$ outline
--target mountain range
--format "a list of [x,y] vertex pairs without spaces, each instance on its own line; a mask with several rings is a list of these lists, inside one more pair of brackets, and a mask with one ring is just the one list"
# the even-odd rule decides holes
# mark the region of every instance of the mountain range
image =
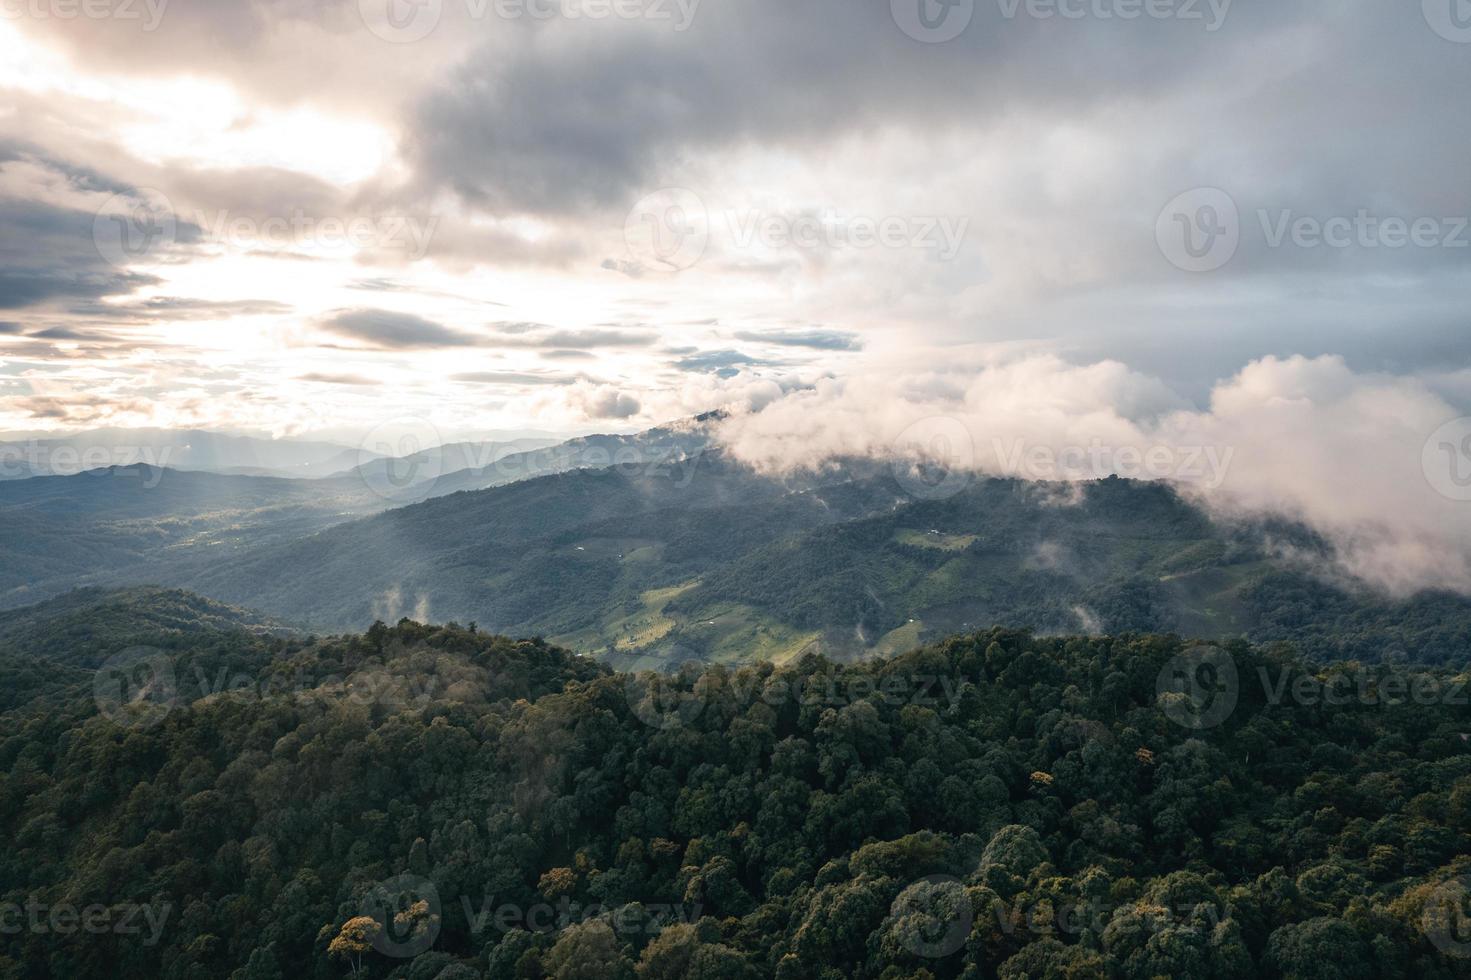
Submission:
[[13,531],[0,548],[0,598],[11,607],[47,599],[77,585],[112,587],[158,585],[200,593],[307,631],[350,631],[380,620],[458,621],[513,635],[539,635],[622,666],[704,661],[787,660],[805,651],[845,658],[902,651],[947,635],[1001,623],[1051,633],[1149,631],[1294,644],[1317,658],[1443,662],[1458,655],[1471,622],[1471,601],[1446,592],[1392,600],[1332,574],[1331,545],[1291,523],[1236,524],[1215,519],[1164,484],[1113,479],[1066,485],[979,478],[944,500],[910,495],[917,483],[887,466],[856,460],[786,477],[759,473],[712,447],[712,416],[629,436],[597,436],[502,456],[483,466],[439,473],[436,459],[375,460],[353,473],[313,480],[193,473],[140,465],[0,484],[0,513]]

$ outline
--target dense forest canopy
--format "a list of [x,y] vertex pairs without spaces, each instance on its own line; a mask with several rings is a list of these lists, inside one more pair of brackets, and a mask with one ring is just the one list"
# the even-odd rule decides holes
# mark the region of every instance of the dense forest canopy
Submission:
[[0,810],[11,845],[0,860],[0,967],[13,976],[497,978],[989,978],[1114,977],[1447,978],[1471,976],[1466,884],[1471,882],[1471,724],[1465,668],[1304,664],[1288,647],[1198,646],[1168,635],[1052,638],[993,628],[889,658],[842,664],[807,655],[785,665],[688,665],[673,674],[624,674],[538,640],[512,641],[465,626],[376,625],[364,635],[301,639],[229,627],[148,631],[116,614],[88,632],[101,659],[75,663],[23,633],[0,634],[7,681],[30,692],[0,715]]

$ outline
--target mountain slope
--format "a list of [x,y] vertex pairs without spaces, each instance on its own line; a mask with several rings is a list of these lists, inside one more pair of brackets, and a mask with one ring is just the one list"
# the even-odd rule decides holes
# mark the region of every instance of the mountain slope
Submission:
[[158,579],[325,629],[349,629],[402,616],[471,622],[516,635],[544,634],[580,651],[656,661],[785,659],[812,648],[840,658],[901,650],[920,642],[991,624],[1027,626],[1045,632],[1144,630],[1298,643],[1313,656],[1454,661],[1471,626],[1471,600],[1433,593],[1397,602],[1325,578],[1314,568],[1281,560],[1264,542],[1290,540],[1297,555],[1318,554],[1321,570],[1331,566],[1326,545],[1298,527],[1222,526],[1162,484],[1113,479],[1067,487],[985,479],[945,501],[910,500],[889,473],[857,465],[785,480],[763,477],[713,452],[670,466],[644,470],[582,470],[436,499],[270,546],[243,550],[219,562],[208,554],[155,569]]
[[877,501],[792,493],[782,483],[758,478],[712,454],[678,464],[630,473],[613,469],[585,470],[516,483],[502,488],[435,499],[217,564],[174,570],[175,580],[206,593],[333,629],[404,615],[479,622],[514,633],[567,632],[595,623],[606,608],[633,600],[648,589],[670,587],[777,536],[862,513],[893,496],[885,489]]
[[353,458],[353,466],[374,454],[327,442],[293,439],[272,439],[200,430],[130,429],[99,429],[73,435],[0,443],[0,480],[24,479],[38,476],[71,475],[108,466],[145,464],[158,467],[215,473],[307,477],[324,477],[344,468],[344,459]]
[[[619,463],[629,470],[653,470],[702,449],[707,442],[709,417],[627,436],[592,436],[518,453],[541,440],[524,440],[503,444],[458,444],[399,460],[375,459],[347,471],[319,479],[197,472],[139,463],[105,467],[69,476],[47,476],[0,482],[0,517],[9,532],[0,543],[0,609],[35,602],[84,584],[113,585],[186,580],[175,570],[231,561],[243,549],[259,550],[279,541],[295,541],[342,522],[467,489],[506,485],[539,475]],[[446,471],[467,461],[476,467]],[[197,440],[206,448],[221,441]],[[180,433],[173,441],[184,441],[191,433]]]
[[112,654],[135,645],[176,646],[209,634],[244,633],[267,635],[288,635],[294,631],[271,618],[184,591],[147,587],[117,590],[81,589],[31,607],[0,612],[0,654],[91,667]]
[[142,571],[150,565],[179,560],[198,551],[226,555],[245,545],[260,546],[278,536],[294,538],[391,505],[356,480],[314,481],[201,473],[138,465],[92,471],[72,476],[52,476],[0,483],[0,518],[8,531],[0,543],[0,607],[36,601],[83,584],[149,581]]
[[[1312,980],[1470,977],[1459,930],[1471,849],[1471,767],[1463,707],[1444,699],[1324,705],[1317,699],[1271,697],[1341,679],[1368,692],[1409,689],[1412,676],[1340,665],[1326,669],[1240,643],[1215,652],[1239,679],[1221,716],[1178,681],[1194,649],[1174,637],[1041,637],[994,629],[860,665],[804,657],[789,665],[691,670],[672,678],[620,675],[553,646],[407,623],[313,643],[243,637],[208,654],[180,653],[176,677],[243,674],[260,686],[233,693],[187,691],[159,715],[100,714],[89,692],[0,715],[0,903],[15,909],[90,909],[113,929],[0,929],[0,973],[26,977],[341,977],[347,970],[330,943],[368,915],[386,941],[360,944],[362,976],[471,980],[551,977],[1010,980],[1056,977]],[[1444,694],[1465,689],[1466,672],[1431,671],[1412,678]]]

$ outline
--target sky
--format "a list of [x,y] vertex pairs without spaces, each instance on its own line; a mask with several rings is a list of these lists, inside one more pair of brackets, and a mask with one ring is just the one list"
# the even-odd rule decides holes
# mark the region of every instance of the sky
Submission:
[[[1447,464],[1470,463],[1471,353],[1471,100],[1471,4],[1461,0],[199,0],[0,0],[0,432],[190,425],[287,435],[366,432],[405,419],[426,419],[447,439],[496,433],[631,430],[719,407],[742,413],[729,438],[760,465],[786,466],[834,452],[889,451],[926,418],[961,418],[970,444],[986,446],[977,428],[1048,439],[1207,440],[1234,451],[1245,507],[1338,512],[1351,540],[1386,507],[1423,512],[1394,548],[1437,552],[1433,575],[1471,577],[1458,474],[1426,503],[1425,461],[1445,448]],[[1343,502],[1345,479],[1385,489]]]

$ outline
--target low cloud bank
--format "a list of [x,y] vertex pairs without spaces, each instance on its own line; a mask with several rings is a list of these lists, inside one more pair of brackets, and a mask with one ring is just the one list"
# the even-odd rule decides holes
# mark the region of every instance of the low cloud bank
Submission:
[[1397,596],[1438,588],[1471,594],[1471,422],[1422,378],[1356,373],[1338,356],[1258,359],[1214,388],[1206,411],[1190,405],[1160,381],[1113,361],[1078,366],[1046,354],[912,371],[898,368],[821,381],[785,394],[756,411],[738,412],[721,426],[719,438],[732,455],[765,472],[789,472],[856,457],[925,465],[914,492],[935,496],[957,491],[974,474],[1066,482],[1116,476],[1169,481],[1221,518],[1287,517],[1303,522],[1334,544],[1340,571]]

